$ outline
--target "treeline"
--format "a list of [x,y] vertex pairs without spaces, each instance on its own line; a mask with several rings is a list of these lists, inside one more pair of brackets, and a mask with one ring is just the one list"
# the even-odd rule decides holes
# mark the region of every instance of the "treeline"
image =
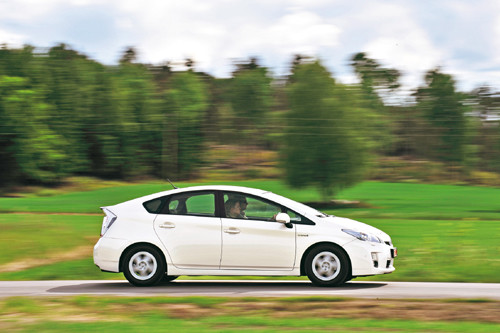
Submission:
[[337,82],[318,60],[296,55],[290,65],[290,76],[276,78],[255,59],[237,63],[231,77],[223,80],[195,70],[195,63],[188,59],[183,70],[174,71],[169,63],[154,65],[137,63],[135,49],[129,48],[123,55],[118,66],[105,66],[62,44],[41,53],[29,45],[21,49],[0,48],[0,184],[4,187],[12,184],[27,183],[51,184],[71,175],[88,175],[107,178],[128,179],[146,176],[181,179],[197,177],[201,166],[206,164],[206,152],[214,145],[239,145],[243,149],[254,147],[279,151],[284,177],[295,186],[315,185],[328,195],[363,178],[368,160],[374,156],[406,156],[442,161],[466,171],[472,169],[500,172],[499,93],[485,86],[466,93],[457,91],[452,76],[437,69],[430,70],[425,77],[425,85],[414,91],[412,101],[398,99],[400,73],[395,69],[385,68],[362,52],[352,56],[352,66],[360,80],[359,84],[347,85]]

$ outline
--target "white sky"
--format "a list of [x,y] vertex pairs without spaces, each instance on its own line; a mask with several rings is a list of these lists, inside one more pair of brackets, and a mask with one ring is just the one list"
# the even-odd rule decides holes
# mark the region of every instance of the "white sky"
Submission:
[[319,57],[338,80],[347,83],[355,81],[348,59],[355,53],[363,51],[386,66],[395,68],[403,72],[403,84],[411,88],[421,85],[424,72],[440,65],[444,72],[454,75],[460,90],[470,90],[484,83],[500,91],[500,0],[248,0],[0,0],[0,43],[6,43],[11,47],[18,47],[26,43],[39,47],[50,47],[62,42],[104,64],[116,64],[126,46],[133,46],[138,50],[140,62],[157,63],[168,61],[183,61],[187,56],[195,60],[197,68],[219,77],[227,77],[234,68],[233,61],[255,56],[276,75],[286,73],[294,54],[299,53]]

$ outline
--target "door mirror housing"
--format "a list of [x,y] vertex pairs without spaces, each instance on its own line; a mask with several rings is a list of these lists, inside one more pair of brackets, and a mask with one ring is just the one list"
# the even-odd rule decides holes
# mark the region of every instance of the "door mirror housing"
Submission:
[[288,228],[292,228],[293,226],[293,225],[290,221],[290,216],[286,213],[278,213],[276,216],[275,220],[280,223],[282,223]]

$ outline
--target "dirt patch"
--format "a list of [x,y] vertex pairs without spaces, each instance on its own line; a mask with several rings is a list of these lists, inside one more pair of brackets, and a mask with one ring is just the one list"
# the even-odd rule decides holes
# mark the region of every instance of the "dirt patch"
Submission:
[[131,298],[104,299],[99,297],[49,298],[30,298],[35,306],[13,305],[6,306],[9,300],[0,301],[0,326],[31,318],[38,320],[52,320],[72,322],[117,321],[131,321],[153,314],[160,314],[168,318],[175,318],[185,320],[215,317],[263,317],[280,319],[287,318],[293,319],[308,318],[338,318],[404,320],[427,321],[500,323],[500,301],[482,301],[406,300],[350,299],[326,299],[318,301],[303,299],[269,299],[255,300],[239,299],[223,301],[208,306],[189,300],[171,303],[172,298],[165,298],[165,303],[159,298],[144,299],[137,303]]
[[93,249],[91,245],[85,245],[60,253],[49,254],[46,258],[28,259],[17,260],[17,261],[2,265],[0,265],[0,272],[4,273],[8,272],[12,272],[21,271],[40,266],[43,266],[65,261],[82,259],[91,257]]
[[[212,311],[211,315],[227,315],[231,316],[259,314],[265,313],[276,318],[310,318],[314,317],[333,318],[385,319],[393,319],[427,321],[466,321],[500,323],[500,302],[477,302],[459,301],[455,302],[435,301],[381,300],[357,299],[356,300],[311,302],[307,301],[301,302],[289,302],[282,300],[271,302],[227,302],[219,305]],[[183,314],[172,309],[168,312],[173,316],[183,317]],[[199,311],[197,315],[204,315]]]

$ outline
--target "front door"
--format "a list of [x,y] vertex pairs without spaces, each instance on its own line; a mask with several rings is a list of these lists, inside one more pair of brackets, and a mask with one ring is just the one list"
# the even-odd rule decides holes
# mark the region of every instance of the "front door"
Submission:
[[296,245],[295,227],[289,229],[283,224],[273,220],[275,215],[281,211],[281,207],[273,203],[260,198],[233,192],[225,192],[224,198],[226,217],[222,219],[222,248],[221,269],[250,270],[292,270],[294,265]]

